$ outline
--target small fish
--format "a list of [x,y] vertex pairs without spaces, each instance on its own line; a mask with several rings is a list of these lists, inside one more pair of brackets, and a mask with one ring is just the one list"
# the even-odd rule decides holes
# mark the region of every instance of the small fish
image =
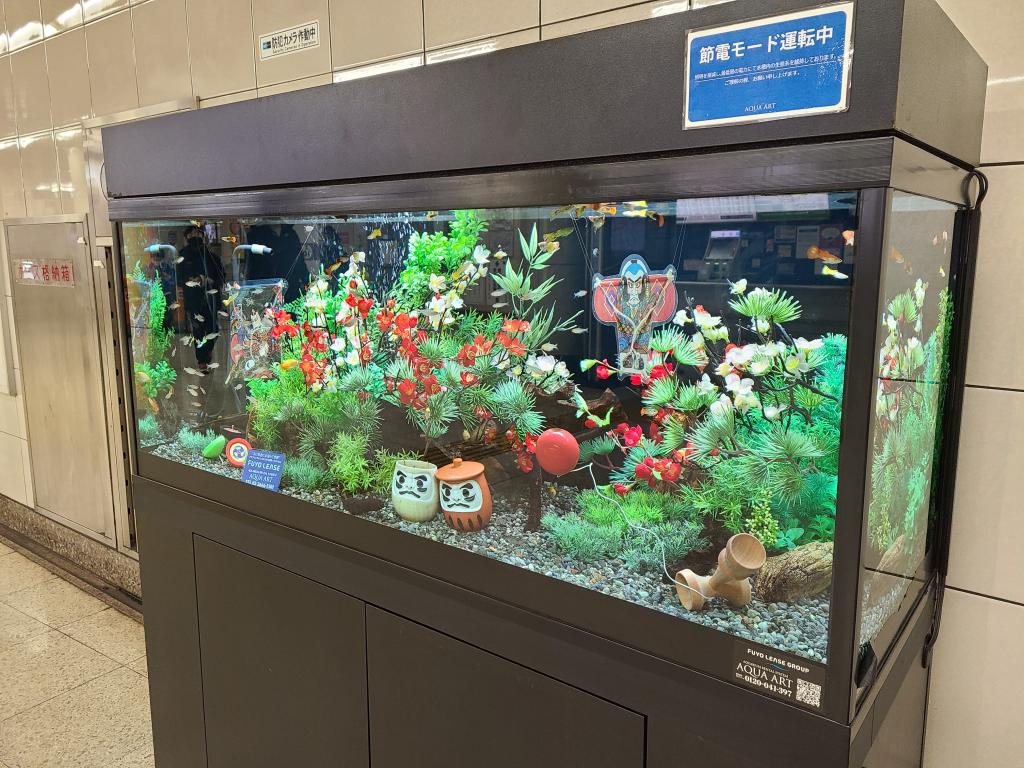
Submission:
[[560,243],[552,241],[550,242],[546,242],[541,244],[541,248],[545,250],[550,254],[554,253],[560,249]]
[[225,236],[220,239],[225,242],[233,245],[238,243],[238,238],[233,235],[228,235],[230,236]]
[[179,308],[180,307],[180,303],[179,302],[175,302],[167,306],[168,311],[169,310],[175,310]]
[[844,280],[849,278],[848,275],[832,268],[825,264],[822,268],[822,274],[824,275],[833,277],[840,280]]
[[184,257],[180,256],[175,259],[173,263],[175,264],[179,264],[183,262],[184,261]]
[[581,298],[585,297],[588,293],[588,290],[584,289],[578,291],[573,294],[574,298]]
[[377,228],[373,229],[371,233],[367,237],[368,240],[376,239],[382,236],[381,228]]
[[189,280],[184,283],[188,287],[200,287],[201,283],[197,280],[192,279],[194,280]]
[[205,335],[202,341],[207,342],[217,338],[221,334],[218,332],[215,332]]
[[551,242],[566,237],[574,232],[574,227],[565,227],[552,232],[546,233],[543,237],[544,242]]
[[176,347],[175,347],[171,349],[171,357],[173,357],[176,355],[177,349]]
[[571,329],[571,333],[577,335],[587,334],[589,329],[581,327],[576,327]]
[[190,375],[197,376],[203,376],[204,374],[200,371],[196,369],[189,367],[184,367],[184,372]]
[[493,254],[494,259],[498,261],[504,260],[508,255],[499,247],[498,251]]
[[306,225],[304,228],[305,232],[309,233],[310,232],[314,231],[314,227],[312,225]]
[[496,309],[503,308],[508,306],[508,302],[500,302],[493,305],[492,305],[494,309]]
[[432,220],[437,217],[438,213],[438,211],[428,211],[425,215],[426,220]]
[[507,289],[497,289],[499,290],[492,291],[491,294],[494,297],[499,297],[504,296],[508,293]]
[[846,246],[855,246],[855,238],[856,232],[853,230],[848,230],[841,232]]
[[890,256],[896,263],[900,264],[904,264],[906,260],[904,255],[895,247],[891,247],[890,252]]
[[199,314],[195,314],[194,317],[195,320],[201,323],[205,322],[205,318],[203,315]]
[[748,285],[748,281],[744,278],[734,283],[730,282],[730,293],[734,295],[742,295],[746,292]]
[[541,350],[547,353],[550,353],[554,351],[558,348],[557,344],[549,342],[541,345]]
[[142,384],[149,383],[151,379],[145,371],[140,369],[136,371],[136,377]]
[[297,366],[299,361],[295,359],[287,359],[282,361],[279,368],[283,371],[289,370]]
[[206,390],[201,385],[199,388],[200,392],[205,395],[208,394]]
[[233,388],[236,392],[244,387],[244,382],[238,384],[233,387]]
[[939,273],[941,277],[945,278],[947,273],[944,267],[940,266],[939,269]]
[[219,367],[221,363],[213,362],[208,364],[208,369],[215,369]]
[[214,288],[206,291],[206,293],[210,295],[215,294],[219,292],[219,288]]
[[204,226],[202,221],[198,220],[190,220],[190,223],[195,226],[199,228],[201,228]]
[[838,264],[842,262],[842,259],[834,254],[817,246],[813,245],[807,249],[806,254],[807,258],[813,260],[819,260],[824,264]]
[[148,402],[152,410],[159,413],[159,406],[157,402],[152,398],[148,398]]
[[196,401],[192,401],[191,405],[198,408],[202,408],[202,403]]
[[231,284],[231,288],[237,291],[241,288],[240,284],[238,282],[234,282]]
[[171,399],[174,393],[173,389],[169,390],[167,394],[165,395],[164,399],[167,400]]
[[222,310],[218,310],[217,312],[218,316],[227,317],[229,316],[228,313]]

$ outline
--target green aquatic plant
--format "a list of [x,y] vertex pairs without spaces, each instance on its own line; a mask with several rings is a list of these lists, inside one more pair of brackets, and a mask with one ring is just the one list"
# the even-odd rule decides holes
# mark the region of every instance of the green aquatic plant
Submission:
[[141,442],[150,442],[161,437],[161,431],[158,423],[152,414],[146,414],[137,420],[137,431],[138,437]]
[[328,474],[325,470],[310,462],[300,458],[287,458],[283,467],[282,476],[287,483],[306,491],[311,491],[321,487],[328,482]]
[[165,360],[160,359],[154,365],[145,360],[135,363],[134,367],[136,380],[145,396],[150,399],[156,399],[172,389],[177,377],[175,369]]
[[744,520],[743,526],[746,532],[754,536],[769,550],[779,548],[781,532],[778,521],[772,513],[770,496],[763,488],[752,502],[750,515]]
[[405,265],[391,294],[398,310],[407,312],[422,309],[436,289],[438,282],[431,286],[431,276],[445,281],[446,287],[455,282],[455,272],[472,259],[481,236],[487,229],[487,224],[474,209],[454,211],[447,232],[423,233],[413,232],[409,239],[409,252]]
[[579,513],[562,516],[550,514],[542,518],[542,525],[558,547],[575,559],[588,562],[604,557],[621,557],[630,569],[646,572],[662,572],[667,564],[677,562],[689,552],[707,545],[701,534],[701,525],[691,519],[682,501],[674,496],[648,491],[637,491],[620,498],[607,489],[581,491],[578,497]]
[[133,367],[136,383],[144,396],[151,410],[159,412],[158,398],[171,391],[177,377],[176,371],[165,358],[174,336],[174,330],[166,327],[167,302],[159,281],[146,278],[141,269],[141,265],[137,262],[131,276],[133,282],[147,287],[148,305],[145,320],[145,348],[140,359],[135,362]]
[[332,481],[339,485],[342,490],[349,493],[357,493],[366,490],[370,485],[372,476],[370,464],[367,458],[368,444],[365,435],[357,433],[339,432],[335,437],[329,452],[327,471]]
[[217,436],[212,430],[208,430],[201,432],[191,430],[186,426],[182,426],[177,433],[176,439],[181,448],[193,456],[201,456],[204,450]]

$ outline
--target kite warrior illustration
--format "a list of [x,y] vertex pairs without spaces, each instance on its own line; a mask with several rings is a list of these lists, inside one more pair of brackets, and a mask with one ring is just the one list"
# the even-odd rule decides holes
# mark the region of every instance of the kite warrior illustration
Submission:
[[649,363],[651,334],[654,328],[670,321],[676,313],[677,297],[674,268],[670,266],[661,272],[651,272],[645,260],[637,253],[626,257],[621,266],[619,275],[606,277],[598,274],[594,276],[593,312],[600,323],[616,326],[619,376],[645,373]]

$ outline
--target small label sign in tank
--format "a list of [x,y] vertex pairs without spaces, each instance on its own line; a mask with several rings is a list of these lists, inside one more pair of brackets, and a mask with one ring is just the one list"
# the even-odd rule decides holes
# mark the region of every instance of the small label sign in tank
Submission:
[[816,710],[821,710],[825,683],[825,671],[824,667],[799,657],[743,641],[736,641],[734,645],[733,680],[740,684],[774,697]]

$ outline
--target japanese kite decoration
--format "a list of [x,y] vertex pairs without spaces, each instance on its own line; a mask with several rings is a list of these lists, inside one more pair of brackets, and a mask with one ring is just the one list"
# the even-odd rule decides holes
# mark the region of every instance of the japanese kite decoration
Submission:
[[594,275],[593,312],[599,322],[615,326],[620,376],[645,372],[649,363],[652,329],[673,319],[677,309],[677,293],[675,285],[675,269],[671,266],[660,272],[652,272],[643,258],[636,253],[625,257],[617,276]]

